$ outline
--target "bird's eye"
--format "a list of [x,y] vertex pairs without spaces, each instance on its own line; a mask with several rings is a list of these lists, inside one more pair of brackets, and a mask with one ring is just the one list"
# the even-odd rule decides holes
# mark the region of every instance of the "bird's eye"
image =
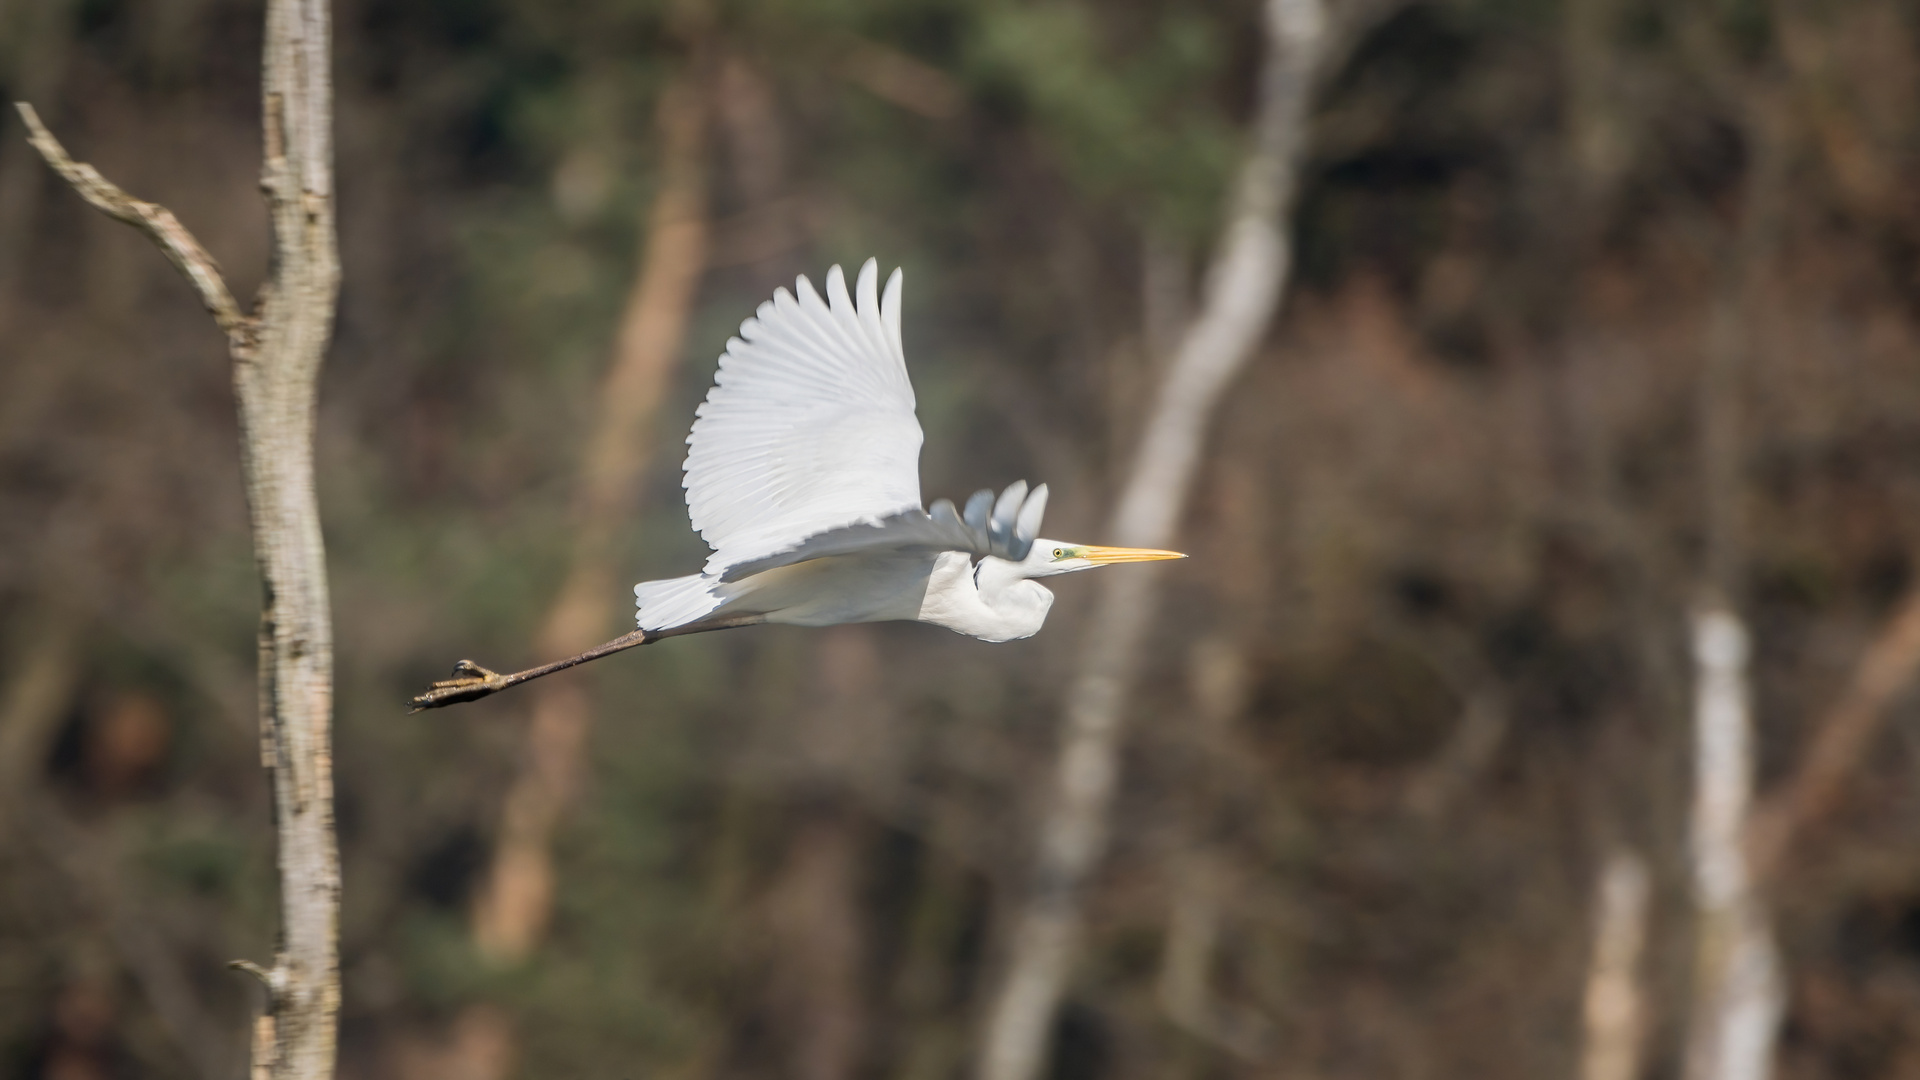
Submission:
[[1056,560],[1066,558],[1066,549],[1062,548],[1055,548],[1053,551],[1053,556]]

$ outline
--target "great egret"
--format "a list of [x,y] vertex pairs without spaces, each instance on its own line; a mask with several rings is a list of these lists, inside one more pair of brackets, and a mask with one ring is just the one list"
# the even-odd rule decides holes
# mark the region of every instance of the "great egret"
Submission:
[[620,650],[676,635],[762,623],[816,626],[895,620],[927,622],[994,643],[1028,637],[1040,630],[1054,597],[1037,579],[1113,564],[1183,558],[1179,552],[1086,545],[1037,537],[1049,492],[1017,480],[998,495],[978,490],[961,511],[944,498],[923,509],[917,465],[923,439],[902,347],[900,320],[901,271],[896,268],[876,298],[877,261],[866,261],[850,298],[840,266],[828,271],[824,301],[804,275],[792,293],[781,287],[726,345],[717,376],[689,434],[684,484],[691,523],[713,550],[700,574],[636,584],[636,631],[575,657],[505,676],[466,661],[411,704],[422,709],[469,700]]

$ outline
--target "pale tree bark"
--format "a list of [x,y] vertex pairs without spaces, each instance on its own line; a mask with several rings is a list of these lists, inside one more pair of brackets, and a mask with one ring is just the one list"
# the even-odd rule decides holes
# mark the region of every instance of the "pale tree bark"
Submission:
[[1745,77],[1705,21],[1694,20],[1682,34],[1694,64],[1738,118],[1754,149],[1738,230],[1728,245],[1710,308],[1698,400],[1704,556],[1702,597],[1689,617],[1694,669],[1694,800],[1691,825],[1695,944],[1694,983],[1686,1062],[1687,1080],[1767,1080],[1784,1006],[1783,976],[1767,901],[1748,858],[1754,763],[1749,631],[1738,605],[1746,572],[1745,505],[1747,499],[1744,378],[1751,356],[1766,340],[1754,331],[1761,280],[1778,246],[1789,152],[1788,113],[1773,86]]
[[1632,849],[1620,848],[1608,854],[1596,887],[1594,938],[1583,1001],[1583,1027],[1582,1080],[1637,1080],[1646,1023],[1645,1007],[1639,979],[1640,958],[1644,948],[1650,892],[1649,876],[1644,859]]
[[1692,616],[1692,644],[1696,671],[1694,801],[1691,826],[1692,879],[1696,914],[1696,988],[1686,1065],[1687,1080],[1763,1080],[1770,1075],[1774,1039],[1784,1002],[1780,965],[1763,898],[1754,883],[1744,844],[1752,791],[1753,733],[1748,677],[1749,642],[1744,624],[1723,606],[1704,606]]
[[[1774,1044],[1784,1009],[1781,967],[1766,909],[1765,888],[1783,873],[1796,838],[1837,803],[1843,782],[1872,743],[1893,700],[1910,685],[1920,664],[1920,585],[1911,588],[1861,658],[1840,697],[1819,719],[1798,767],[1779,791],[1752,813],[1747,805],[1751,762],[1732,762],[1728,745],[1751,738],[1745,669],[1746,629],[1731,609],[1710,607],[1694,617],[1699,674],[1695,889],[1699,914],[1695,1002],[1688,1057],[1688,1080],[1761,1080],[1770,1074]],[[1702,430],[1707,483],[1709,577],[1718,596],[1731,595],[1739,570],[1740,441],[1735,370],[1738,356],[1752,346],[1754,282],[1777,243],[1791,126],[1800,116],[1782,89],[1743,76],[1712,30],[1697,20],[1685,25],[1680,38],[1721,99],[1739,115],[1756,151],[1741,235],[1734,246],[1732,288],[1723,288],[1712,316]],[[1722,702],[1710,710],[1705,688],[1724,676],[1708,670],[1706,641],[1715,634],[1736,645],[1738,688],[1721,687]],[[1710,781],[1707,755],[1718,744],[1722,778]],[[1708,730],[1714,714],[1722,716],[1717,736]]]
[[[1765,1080],[1771,1073],[1773,1047],[1784,1004],[1779,961],[1766,904],[1749,865],[1745,843],[1752,801],[1754,759],[1748,628],[1730,601],[1742,576],[1741,507],[1743,503],[1741,417],[1737,372],[1747,343],[1739,316],[1745,289],[1731,284],[1714,301],[1701,397],[1701,451],[1705,517],[1707,598],[1689,616],[1695,679],[1693,804],[1690,827],[1695,944],[1693,997],[1686,1058],[1686,1080]],[[1734,275],[1750,275],[1759,209],[1751,208]]]
[[1766,888],[1783,874],[1796,838],[1837,803],[1846,776],[1856,767],[1879,730],[1891,702],[1910,685],[1920,664],[1920,586],[1910,591],[1861,658],[1841,697],[1817,721],[1812,741],[1795,773],[1757,810],[1751,809],[1752,732],[1747,691],[1745,627],[1725,610],[1709,609],[1695,615],[1696,689],[1696,797],[1694,813],[1694,885],[1697,919],[1696,989],[1687,1060],[1687,1080],[1764,1080],[1771,1072],[1773,1049],[1785,1005],[1782,968],[1767,912]]
[[332,643],[324,552],[312,478],[316,379],[332,330],[339,275],[334,220],[329,11],[325,0],[268,0],[263,57],[263,184],[272,222],[272,269],[253,314],[242,313],[213,260],[168,210],[132,198],[85,165],[73,162],[28,106],[20,106],[36,149],[90,204],[148,234],[188,278],[228,339],[239,408],[243,473],[264,600],[259,635],[259,689],[262,759],[273,784],[282,916],[280,943],[271,967],[238,962],[267,987],[267,1011],[255,1032],[254,1073],[284,1080],[320,1080],[333,1074],[339,997],[337,942],[339,874],[332,801]]
[[1745,626],[1728,611],[1711,607],[1695,614],[1696,692],[1696,769],[1694,821],[1694,884],[1698,934],[1695,1002],[1688,1057],[1688,1080],[1761,1080],[1771,1072],[1772,1049],[1784,1007],[1781,967],[1767,913],[1765,890],[1783,874],[1796,840],[1838,802],[1846,779],[1865,754],[1895,698],[1911,685],[1920,666],[1920,585],[1910,589],[1860,659],[1842,694],[1816,722],[1812,739],[1792,776],[1756,808],[1751,806],[1752,736],[1747,684]]
[[[1379,5],[1346,5],[1331,11],[1319,0],[1269,0],[1263,7],[1264,54],[1250,148],[1240,169],[1197,317],[1184,334],[1157,394],[1110,530],[1116,544],[1165,548],[1172,542],[1219,398],[1259,344],[1283,295],[1291,260],[1287,224],[1307,143],[1310,108],[1321,78]],[[1158,573],[1113,575],[1100,594],[1080,664],[1066,697],[1062,744],[1029,887],[1011,922],[1004,970],[989,1004],[976,1073],[983,1080],[1034,1080],[1044,1065],[1051,1025],[1078,945],[1082,884],[1105,850],[1109,808],[1115,788],[1123,712],[1158,596]]]

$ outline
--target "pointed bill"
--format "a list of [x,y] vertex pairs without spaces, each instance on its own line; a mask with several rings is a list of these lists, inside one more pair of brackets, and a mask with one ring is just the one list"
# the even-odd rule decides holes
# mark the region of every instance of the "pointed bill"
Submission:
[[1123,563],[1153,561],[1188,558],[1184,553],[1155,549],[1094,546],[1083,547],[1081,557],[1097,564]]

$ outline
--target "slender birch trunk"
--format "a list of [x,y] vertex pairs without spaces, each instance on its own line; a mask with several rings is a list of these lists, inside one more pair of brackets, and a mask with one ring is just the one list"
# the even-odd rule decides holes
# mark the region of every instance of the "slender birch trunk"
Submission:
[[1743,112],[1744,127],[1755,146],[1740,224],[1732,239],[1708,316],[1706,351],[1699,392],[1699,425],[1704,547],[1703,597],[1689,618],[1695,674],[1694,727],[1694,801],[1691,825],[1695,919],[1694,999],[1688,1034],[1686,1080],[1767,1080],[1784,1005],[1781,967],[1762,884],[1748,861],[1754,763],[1749,631],[1738,604],[1746,574],[1745,539],[1746,468],[1744,370],[1764,340],[1755,330],[1760,281],[1778,245],[1790,141],[1782,126],[1780,104],[1736,75],[1736,68],[1722,52],[1702,49],[1697,56],[1707,74]]
[[1640,957],[1645,944],[1650,885],[1645,861],[1637,852],[1624,848],[1612,852],[1605,861],[1596,889],[1594,941],[1583,1002],[1584,1041],[1581,1080],[1637,1080],[1646,1023],[1644,1001],[1639,978]]
[[1688,1080],[1765,1080],[1770,1075],[1774,1037],[1784,1004],[1778,957],[1763,901],[1749,868],[1744,844],[1752,793],[1753,737],[1747,667],[1749,648],[1746,626],[1725,607],[1706,606],[1693,615],[1692,641],[1696,672],[1695,703],[1695,798],[1691,821],[1693,888],[1696,910],[1696,991],[1685,1070]]
[[[1165,548],[1171,544],[1219,397],[1253,353],[1284,293],[1291,254],[1286,220],[1295,198],[1314,91],[1338,48],[1353,38],[1357,25],[1333,26],[1322,0],[1269,0],[1262,6],[1265,48],[1250,149],[1240,169],[1221,240],[1209,270],[1199,315],[1183,336],[1157,396],[1110,531],[1119,545]],[[977,1068],[980,1080],[1034,1080],[1044,1065],[1050,1027],[1078,946],[1082,884],[1106,848],[1108,813],[1116,781],[1123,712],[1156,603],[1159,574],[1147,566],[1142,572],[1106,579],[1068,697],[1052,800],[1043,817],[1036,863],[1022,905],[1013,918],[1005,970],[990,1002]]]
[[88,165],[73,162],[28,105],[19,107],[36,149],[91,205],[146,232],[189,280],[228,339],[239,409],[243,472],[264,602],[258,640],[262,758],[273,786],[282,912],[280,942],[271,968],[239,962],[267,986],[267,1010],[254,1031],[254,1074],[284,1080],[322,1080],[333,1075],[339,1000],[337,928],[340,881],[333,818],[331,735],[333,658],[326,567],[312,474],[316,379],[331,335],[339,277],[334,218],[329,9],[325,0],[268,0],[263,60],[264,191],[272,220],[272,269],[252,315],[240,310],[212,258],[167,209],[130,197]]
[[339,278],[334,221],[329,22],[327,0],[269,0],[263,93],[266,154],[263,182],[272,213],[275,260],[259,307],[259,352],[236,363],[246,483],[265,600],[260,633],[264,755],[273,779],[283,911],[282,943],[269,976],[273,1041],[255,1051],[269,1056],[275,1080],[319,1080],[333,1075],[339,998],[337,928],[340,882],[333,814],[331,735],[333,656],[325,561],[312,471],[317,377],[332,329]]

